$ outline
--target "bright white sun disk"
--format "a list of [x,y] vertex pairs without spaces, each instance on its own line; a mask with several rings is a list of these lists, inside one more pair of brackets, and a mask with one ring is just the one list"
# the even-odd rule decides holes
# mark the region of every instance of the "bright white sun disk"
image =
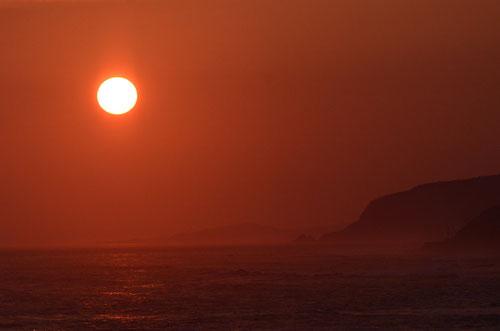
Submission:
[[98,90],[97,97],[99,105],[107,112],[113,114],[124,114],[133,108],[137,101],[137,91],[134,85],[126,79],[121,77],[114,77],[108,79],[102,83]]

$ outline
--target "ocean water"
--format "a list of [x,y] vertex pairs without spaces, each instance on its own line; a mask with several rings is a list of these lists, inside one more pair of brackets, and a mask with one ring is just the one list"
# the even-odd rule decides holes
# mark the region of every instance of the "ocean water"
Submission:
[[500,259],[445,259],[409,256],[346,255],[327,247],[301,246],[267,246],[263,247],[220,247],[130,248],[35,250],[0,251],[0,328],[16,330],[115,329],[159,330],[164,329],[198,330],[217,329],[227,330],[252,329],[312,330],[327,329],[427,329],[431,328],[500,329]]

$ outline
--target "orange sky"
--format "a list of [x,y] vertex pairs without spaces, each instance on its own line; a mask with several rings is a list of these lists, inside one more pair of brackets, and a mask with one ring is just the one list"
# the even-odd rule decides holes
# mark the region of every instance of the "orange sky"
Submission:
[[[312,0],[267,1],[111,1],[0,1],[0,139],[2,182],[0,189],[0,241],[4,244],[75,243],[169,235],[198,227],[249,221],[283,227],[329,226],[354,220],[371,198],[425,182],[500,173],[500,148],[500,2],[451,0],[411,1],[391,0],[369,1]],[[125,116],[113,117],[99,109],[95,95],[100,82],[113,75],[128,77],[137,86],[140,98],[135,109]]]

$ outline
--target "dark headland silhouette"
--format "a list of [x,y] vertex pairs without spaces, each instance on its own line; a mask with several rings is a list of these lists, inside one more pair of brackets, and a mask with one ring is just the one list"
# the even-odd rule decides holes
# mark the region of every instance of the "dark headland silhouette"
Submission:
[[493,254],[500,254],[500,204],[487,210],[467,224],[452,237],[444,242],[430,243],[424,245],[423,251],[428,253],[459,254],[470,254],[474,255]]
[[[496,205],[500,205],[500,175],[473,178],[471,179],[431,183],[418,186],[406,191],[388,195],[374,200],[370,202],[357,221],[349,225],[341,231],[325,234],[321,239],[322,241],[336,243],[364,244],[371,243],[421,245],[427,242],[442,241],[450,238],[459,230],[484,211]],[[464,236],[466,232],[474,230],[475,226],[471,224],[471,228],[465,227],[457,236],[458,240]],[[478,232],[476,236],[482,236]]]

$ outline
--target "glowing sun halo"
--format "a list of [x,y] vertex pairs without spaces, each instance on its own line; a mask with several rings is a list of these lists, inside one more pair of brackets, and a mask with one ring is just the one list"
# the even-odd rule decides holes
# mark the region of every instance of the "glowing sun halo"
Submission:
[[121,77],[112,77],[103,82],[98,89],[97,95],[98,103],[106,112],[117,115],[126,113],[135,106],[137,99],[137,91],[134,85],[126,79]]

